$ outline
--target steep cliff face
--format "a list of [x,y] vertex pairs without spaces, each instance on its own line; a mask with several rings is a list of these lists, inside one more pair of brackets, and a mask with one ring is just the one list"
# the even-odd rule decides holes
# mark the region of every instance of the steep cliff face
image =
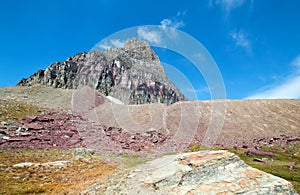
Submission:
[[51,86],[57,88],[75,89],[81,86],[89,86],[99,91],[105,95],[114,97],[119,99],[126,104],[134,104],[153,103],[158,102],[170,104],[178,101],[187,100],[184,96],[166,76],[158,57],[147,42],[137,40],[134,38],[125,43],[124,48],[110,48],[104,52],[96,51],[80,53],[62,62],[56,62],[52,64],[45,70],[40,70],[28,78],[20,80],[17,85],[21,86],[42,85]]

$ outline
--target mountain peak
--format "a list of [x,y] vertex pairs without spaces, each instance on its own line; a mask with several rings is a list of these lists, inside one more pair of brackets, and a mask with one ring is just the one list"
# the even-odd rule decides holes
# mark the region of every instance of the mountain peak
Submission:
[[159,102],[169,104],[186,99],[184,96],[167,77],[161,64],[158,57],[147,42],[133,38],[126,41],[123,48],[111,48],[102,53],[99,51],[93,51],[80,53],[61,62],[56,62],[52,64],[45,70],[40,70],[28,78],[20,80],[17,85],[21,86],[40,85],[45,85],[57,88],[75,89],[81,86],[89,86],[107,96],[111,96],[120,100],[126,104],[138,104]]
[[131,49],[143,47],[150,47],[149,43],[145,41],[136,39],[134,36],[133,38],[126,41],[124,45],[124,48],[127,49]]

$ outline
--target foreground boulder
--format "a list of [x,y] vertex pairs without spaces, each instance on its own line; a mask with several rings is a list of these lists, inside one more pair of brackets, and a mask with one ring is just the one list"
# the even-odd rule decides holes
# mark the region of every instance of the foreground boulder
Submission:
[[113,194],[117,192],[120,194],[297,194],[291,183],[283,179],[264,172],[246,165],[239,157],[227,151],[198,151],[200,152],[187,153],[176,155],[169,155],[149,162],[137,168],[126,175],[121,179],[110,186],[106,186],[102,184],[96,185],[82,193],[84,194],[96,194],[100,193]]

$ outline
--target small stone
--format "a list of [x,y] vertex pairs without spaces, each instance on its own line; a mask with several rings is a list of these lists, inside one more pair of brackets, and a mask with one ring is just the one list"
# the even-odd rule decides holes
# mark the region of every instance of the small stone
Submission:
[[43,128],[43,127],[40,126],[36,123],[29,123],[24,126],[27,126],[28,130],[32,130],[30,129],[35,130],[39,130]]
[[129,175],[128,174],[127,178],[133,178],[135,175],[135,173],[133,173]]
[[66,167],[69,162],[70,164],[70,161],[56,161],[52,162],[49,162],[41,164],[44,166],[49,166],[58,168],[62,167]]
[[16,126],[8,126],[7,129],[11,131],[15,131],[19,128]]
[[26,130],[21,127],[17,127],[19,128],[15,131],[18,132],[20,132]]
[[263,163],[267,163],[262,159],[258,158],[254,158],[253,161]]
[[74,149],[75,154],[76,153],[80,153],[85,154],[92,155],[96,152],[92,149],[82,148],[78,148]]
[[15,167],[19,167],[17,168],[27,167],[35,165],[35,163],[29,162],[22,162],[24,163],[19,163],[12,166]]
[[6,131],[0,130],[0,134],[5,135],[7,135],[7,132]]
[[158,143],[158,139],[155,139],[151,142],[155,144]]
[[156,135],[159,133],[153,128],[151,128],[145,132],[148,134],[152,135]]
[[296,162],[289,162],[288,165],[289,169],[291,170],[296,166]]
[[3,126],[8,126],[10,124],[4,121],[2,121],[1,124]]
[[23,136],[30,136],[32,134],[29,132],[21,132],[20,135]]
[[36,120],[37,116],[25,116],[24,119],[31,121],[32,121]]

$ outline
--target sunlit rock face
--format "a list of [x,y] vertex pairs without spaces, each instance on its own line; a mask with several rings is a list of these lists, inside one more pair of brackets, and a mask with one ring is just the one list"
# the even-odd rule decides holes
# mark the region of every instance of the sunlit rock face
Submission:
[[148,162],[138,167],[121,177],[114,184],[109,187],[99,184],[85,190],[82,194],[114,194],[115,191],[121,194],[145,194],[154,195],[158,194],[163,195],[176,194],[180,195],[209,194],[291,194],[297,194],[292,184],[285,180],[251,167],[246,164],[238,157],[232,153],[224,150],[218,151],[210,151],[207,150],[190,153],[186,153],[164,156]]
[[51,86],[57,88],[75,89],[81,86],[89,86],[107,96],[111,96],[120,100],[126,104],[136,104],[153,103],[157,102],[170,104],[178,101],[187,100],[184,96],[167,77],[158,57],[147,42],[138,40],[134,38],[125,43],[123,48],[110,48],[103,52],[96,50],[77,54],[62,62],[56,62],[52,64],[45,70],[39,70],[27,79],[22,79],[17,85],[21,86],[42,85]]

